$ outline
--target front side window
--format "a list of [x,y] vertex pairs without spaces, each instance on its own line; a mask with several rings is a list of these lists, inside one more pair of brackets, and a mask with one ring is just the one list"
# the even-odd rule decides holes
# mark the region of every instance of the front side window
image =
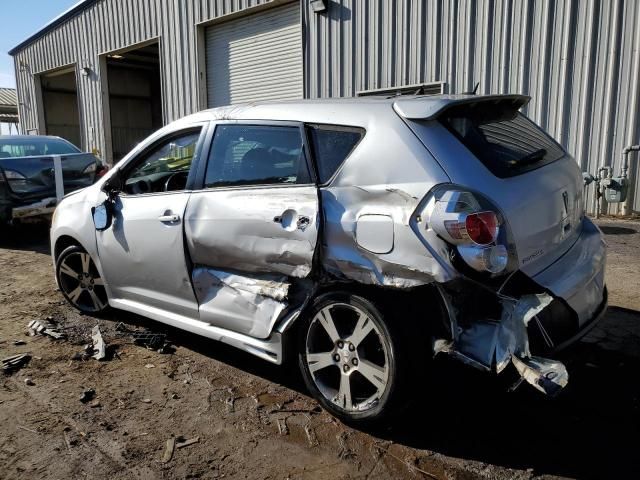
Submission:
[[230,125],[223,124],[216,127],[213,143],[208,162],[205,181],[206,188],[223,186],[308,183],[309,178],[303,146],[303,142],[300,129],[294,126]]
[[125,192],[131,194],[154,193],[160,192],[182,190],[186,188],[187,179],[194,156],[201,129],[197,129],[173,136],[161,142],[149,152],[144,154],[136,160],[133,167],[126,176],[125,183]]

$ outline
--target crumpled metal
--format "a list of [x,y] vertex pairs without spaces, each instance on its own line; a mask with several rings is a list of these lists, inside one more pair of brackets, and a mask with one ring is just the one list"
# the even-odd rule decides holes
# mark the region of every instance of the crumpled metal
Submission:
[[501,297],[503,309],[500,321],[479,322],[461,332],[455,341],[436,342],[436,352],[446,352],[464,363],[489,371],[495,361],[495,373],[501,373],[511,362],[524,380],[540,391],[552,397],[567,385],[569,376],[565,366],[559,361],[531,355],[527,331],[527,324],[554,301],[548,293],[525,295],[518,299],[507,297]]
[[509,363],[513,354],[523,359],[531,356],[528,339],[527,329],[528,323],[532,319],[551,303],[553,299],[549,294],[525,295],[518,300],[503,297],[502,302],[503,308],[502,315],[497,334],[497,339],[495,351],[496,370],[499,374]]

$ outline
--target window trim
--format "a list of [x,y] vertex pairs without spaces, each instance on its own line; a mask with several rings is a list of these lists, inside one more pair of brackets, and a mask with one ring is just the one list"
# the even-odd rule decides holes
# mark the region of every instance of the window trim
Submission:
[[309,133],[308,128],[317,128],[322,130],[341,131],[345,131],[352,132],[356,131],[361,133],[361,136],[341,162],[332,175],[326,182],[320,184],[319,166],[319,162],[315,155],[310,140],[307,140],[309,147],[309,151],[312,156],[315,171],[317,187],[327,187],[331,185],[340,173],[347,161],[362,142],[366,136],[367,132],[366,128],[360,126],[320,123],[308,122],[304,124],[305,130],[305,136],[308,137]]
[[[243,120],[215,120],[210,122],[209,130],[206,142],[206,151],[203,150],[202,160],[195,183],[193,190],[207,191],[230,190],[246,189],[287,188],[306,186],[316,186],[317,182],[317,177],[311,157],[308,141],[306,137],[305,127],[304,122],[280,120]],[[253,184],[235,185],[225,185],[205,187],[206,173],[209,166],[209,157],[213,148],[213,143],[218,125],[264,126],[281,127],[295,127],[299,130],[302,140],[303,152],[309,178],[309,182],[288,184],[282,183]]]
[[205,140],[207,136],[209,127],[208,122],[199,122],[197,123],[185,125],[160,135],[153,139],[139,151],[126,161],[118,171],[125,183],[127,176],[138,164],[140,159],[151,153],[162,144],[174,138],[182,136],[191,132],[195,133],[199,128],[200,134],[197,140],[193,158],[187,181],[186,188],[182,190],[175,190],[167,192],[153,192],[134,194],[121,190],[117,195],[128,198],[134,198],[148,196],[174,194],[188,192],[192,191],[196,173],[199,168],[199,164]]

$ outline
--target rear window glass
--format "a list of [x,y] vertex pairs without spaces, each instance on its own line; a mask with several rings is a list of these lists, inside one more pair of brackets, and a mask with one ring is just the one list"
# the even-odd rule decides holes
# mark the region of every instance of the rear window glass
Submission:
[[80,150],[70,143],[61,139],[24,136],[26,137],[22,138],[0,139],[0,158],[13,158],[29,156],[58,155],[80,153]]
[[364,135],[364,130],[359,128],[322,125],[307,125],[308,136],[317,166],[319,177],[319,183],[323,184],[328,182],[339,168]]
[[548,135],[522,114],[512,109],[488,108],[486,106],[471,108],[465,105],[451,109],[440,116],[440,121],[495,175],[502,178],[517,175],[554,162],[565,155],[564,149]]

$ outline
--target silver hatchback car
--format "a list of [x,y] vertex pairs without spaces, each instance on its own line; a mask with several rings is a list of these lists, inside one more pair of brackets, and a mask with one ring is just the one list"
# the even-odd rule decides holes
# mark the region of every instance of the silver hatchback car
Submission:
[[253,104],[208,110],[174,122],[145,140],[95,185],[67,196],[57,207],[50,232],[57,284],[68,301],[83,312],[97,314],[109,307],[130,311],[234,346],[278,365],[288,355],[296,355],[308,389],[328,411],[348,422],[380,421],[408,400],[415,372],[427,369],[434,354],[446,354],[480,369],[497,373],[508,369],[544,393],[555,394],[568,382],[567,370],[552,355],[584,334],[607,308],[604,275],[606,251],[600,230],[583,214],[583,180],[576,162],[553,139],[519,112],[530,98],[518,95],[459,95],[319,100]]

